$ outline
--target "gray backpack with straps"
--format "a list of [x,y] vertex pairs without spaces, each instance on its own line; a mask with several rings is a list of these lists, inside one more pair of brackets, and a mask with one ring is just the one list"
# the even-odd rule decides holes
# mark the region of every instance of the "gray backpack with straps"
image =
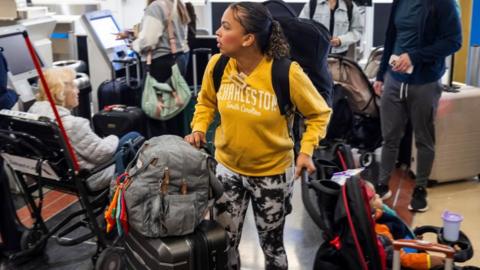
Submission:
[[137,231],[147,237],[154,237],[177,236],[192,233],[197,225],[204,219],[209,204],[209,200],[212,191],[217,199],[223,192],[221,184],[215,176],[215,170],[216,162],[210,155],[198,150],[186,142],[181,137],[170,135],[166,135],[152,138],[144,143],[138,152],[136,157],[127,167],[129,182],[124,193],[127,209],[129,225]]

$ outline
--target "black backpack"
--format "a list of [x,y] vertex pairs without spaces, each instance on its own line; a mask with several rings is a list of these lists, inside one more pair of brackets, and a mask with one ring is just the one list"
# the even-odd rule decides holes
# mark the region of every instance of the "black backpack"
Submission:
[[[279,22],[290,46],[291,59],[274,59],[272,67],[272,80],[273,86],[277,99],[281,114],[283,115],[293,107],[290,99],[289,72],[291,60],[297,61],[308,76],[316,88],[328,104],[331,105],[331,99],[333,84],[332,76],[328,68],[327,60],[330,49],[330,32],[321,24],[309,19],[298,18],[293,10],[284,2],[280,0],[271,0],[263,3],[271,12],[275,20]],[[225,56],[221,56],[214,68],[213,75],[213,79],[215,90],[218,91],[223,73],[229,58]]]
[[0,47],[0,91],[4,92],[3,91],[7,88],[7,81],[8,65],[5,58],[3,54],[3,48]]
[[18,100],[18,96],[15,91],[12,90],[7,88],[8,78],[8,71],[9,71],[7,62],[3,53],[3,49],[4,48],[0,47],[0,109],[11,109],[17,101]]

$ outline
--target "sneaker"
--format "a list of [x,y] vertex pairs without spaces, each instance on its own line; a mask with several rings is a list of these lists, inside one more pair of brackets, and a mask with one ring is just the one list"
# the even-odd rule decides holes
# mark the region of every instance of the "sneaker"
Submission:
[[420,186],[416,186],[414,190],[411,201],[408,207],[410,211],[420,212],[424,212],[428,210],[427,196],[427,192],[425,188],[425,187]]
[[382,184],[377,184],[375,188],[377,193],[380,197],[382,200],[386,200],[390,198],[392,196],[392,192],[390,190],[388,185]]

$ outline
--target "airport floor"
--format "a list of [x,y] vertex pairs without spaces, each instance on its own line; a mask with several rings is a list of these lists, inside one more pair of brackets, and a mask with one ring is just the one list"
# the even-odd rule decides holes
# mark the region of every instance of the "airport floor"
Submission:
[[[406,209],[414,186],[414,180],[410,179],[408,173],[398,168],[394,174],[390,183],[393,194],[392,198],[386,201],[407,223],[413,227],[426,224],[441,226],[442,222],[440,216],[445,209],[461,213],[465,218],[460,227],[470,238],[477,252],[480,244],[480,233],[478,224],[480,220],[480,185],[478,179],[472,179],[455,182],[440,184],[428,189],[430,210],[425,213],[414,215]],[[289,269],[312,269],[313,261],[317,250],[322,241],[320,231],[310,218],[304,209],[301,197],[300,183],[296,181],[293,199],[293,213],[287,217],[287,221],[285,229],[285,243],[289,264]],[[71,247],[62,247],[56,244],[55,239],[51,239],[45,255],[32,260],[25,264],[15,267],[0,263],[0,270],[7,270],[76,269],[84,270],[93,269],[90,257],[95,253],[96,245],[90,241]],[[242,261],[242,269],[249,270],[263,269],[264,258],[259,245],[252,214],[250,206],[245,224],[240,249]],[[47,214],[52,215],[47,223],[54,223],[63,216],[75,209],[79,206],[68,197],[62,197],[52,192],[51,200],[47,205]],[[476,254],[466,265],[480,266],[480,255]],[[28,217],[18,212],[23,216],[23,222],[29,223]],[[58,214],[54,213],[60,210]]]

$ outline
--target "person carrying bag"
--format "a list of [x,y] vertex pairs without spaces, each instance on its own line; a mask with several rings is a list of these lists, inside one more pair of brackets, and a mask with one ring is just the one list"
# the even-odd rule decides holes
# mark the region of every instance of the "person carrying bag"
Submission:
[[[168,120],[179,114],[186,106],[190,100],[191,96],[191,92],[189,87],[182,75],[176,61],[171,68],[172,74],[166,83],[159,83],[155,78],[150,75],[150,67],[152,59],[152,53],[150,49],[147,56],[147,72],[142,99],[142,108],[149,117],[159,120]],[[175,39],[173,22],[172,21],[173,17],[176,13],[176,8],[173,8],[167,20],[167,29],[171,52],[171,53],[175,58],[177,51]],[[173,6],[177,7],[177,0],[175,0]]]

